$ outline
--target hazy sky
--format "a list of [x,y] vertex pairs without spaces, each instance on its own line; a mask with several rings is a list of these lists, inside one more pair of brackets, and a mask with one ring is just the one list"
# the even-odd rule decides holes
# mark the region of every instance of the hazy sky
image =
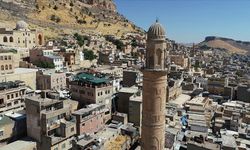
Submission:
[[156,20],[157,16],[166,29],[168,38],[181,42],[189,43],[202,41],[205,37],[211,35],[215,36],[219,36],[231,38],[238,40],[250,41],[250,0],[115,0],[119,12],[124,15],[130,20],[132,21],[137,25],[147,30],[149,27]]

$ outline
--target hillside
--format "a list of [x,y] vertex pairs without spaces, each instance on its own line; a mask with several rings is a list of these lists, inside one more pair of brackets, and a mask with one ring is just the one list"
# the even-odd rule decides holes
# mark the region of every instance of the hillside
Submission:
[[237,41],[232,39],[219,37],[211,36],[207,37],[206,37],[204,41],[198,44],[200,48],[201,47],[205,47],[204,46],[212,48],[218,48],[227,50],[230,53],[246,54],[250,54],[250,42]]
[[30,24],[33,27],[40,28],[45,32],[45,36],[51,38],[56,37],[62,34],[68,34],[77,32],[88,33],[99,33],[104,35],[109,34],[118,36],[122,36],[124,33],[131,32],[141,32],[140,28],[136,27],[133,23],[129,21],[123,16],[116,11],[116,6],[112,0],[46,0],[0,0],[0,27],[15,27],[15,22],[19,20],[23,20]]

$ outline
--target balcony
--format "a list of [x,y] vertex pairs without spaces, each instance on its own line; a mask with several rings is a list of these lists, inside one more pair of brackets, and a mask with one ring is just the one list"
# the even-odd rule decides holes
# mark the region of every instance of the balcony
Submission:
[[52,127],[50,127],[52,130],[49,131],[48,133],[49,134],[42,137],[45,142],[51,145],[53,145],[65,140],[71,137],[76,134],[76,127],[75,120],[73,119],[68,121],[66,120],[60,120],[62,121],[58,124],[54,124],[52,129]]

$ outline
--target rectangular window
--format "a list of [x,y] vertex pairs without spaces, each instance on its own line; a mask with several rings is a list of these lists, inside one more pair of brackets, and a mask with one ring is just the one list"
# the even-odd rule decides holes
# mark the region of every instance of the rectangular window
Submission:
[[71,132],[74,132],[74,127],[72,127],[71,130]]
[[4,135],[4,132],[2,131],[0,131],[0,137]]
[[2,99],[0,99],[0,105],[4,103],[4,100]]

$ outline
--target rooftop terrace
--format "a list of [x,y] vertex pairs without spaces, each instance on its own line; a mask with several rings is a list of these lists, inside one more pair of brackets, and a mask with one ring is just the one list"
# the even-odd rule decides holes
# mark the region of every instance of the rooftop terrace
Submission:
[[94,74],[86,73],[80,73],[76,75],[74,80],[77,81],[79,81],[85,83],[98,85],[99,84],[105,84],[109,82],[109,80],[103,76],[98,77]]
[[14,82],[13,81],[5,82],[1,82],[0,85],[0,91],[3,90],[15,88],[19,88],[17,87],[25,85],[24,84],[24,82],[22,81],[18,81],[18,80]]

